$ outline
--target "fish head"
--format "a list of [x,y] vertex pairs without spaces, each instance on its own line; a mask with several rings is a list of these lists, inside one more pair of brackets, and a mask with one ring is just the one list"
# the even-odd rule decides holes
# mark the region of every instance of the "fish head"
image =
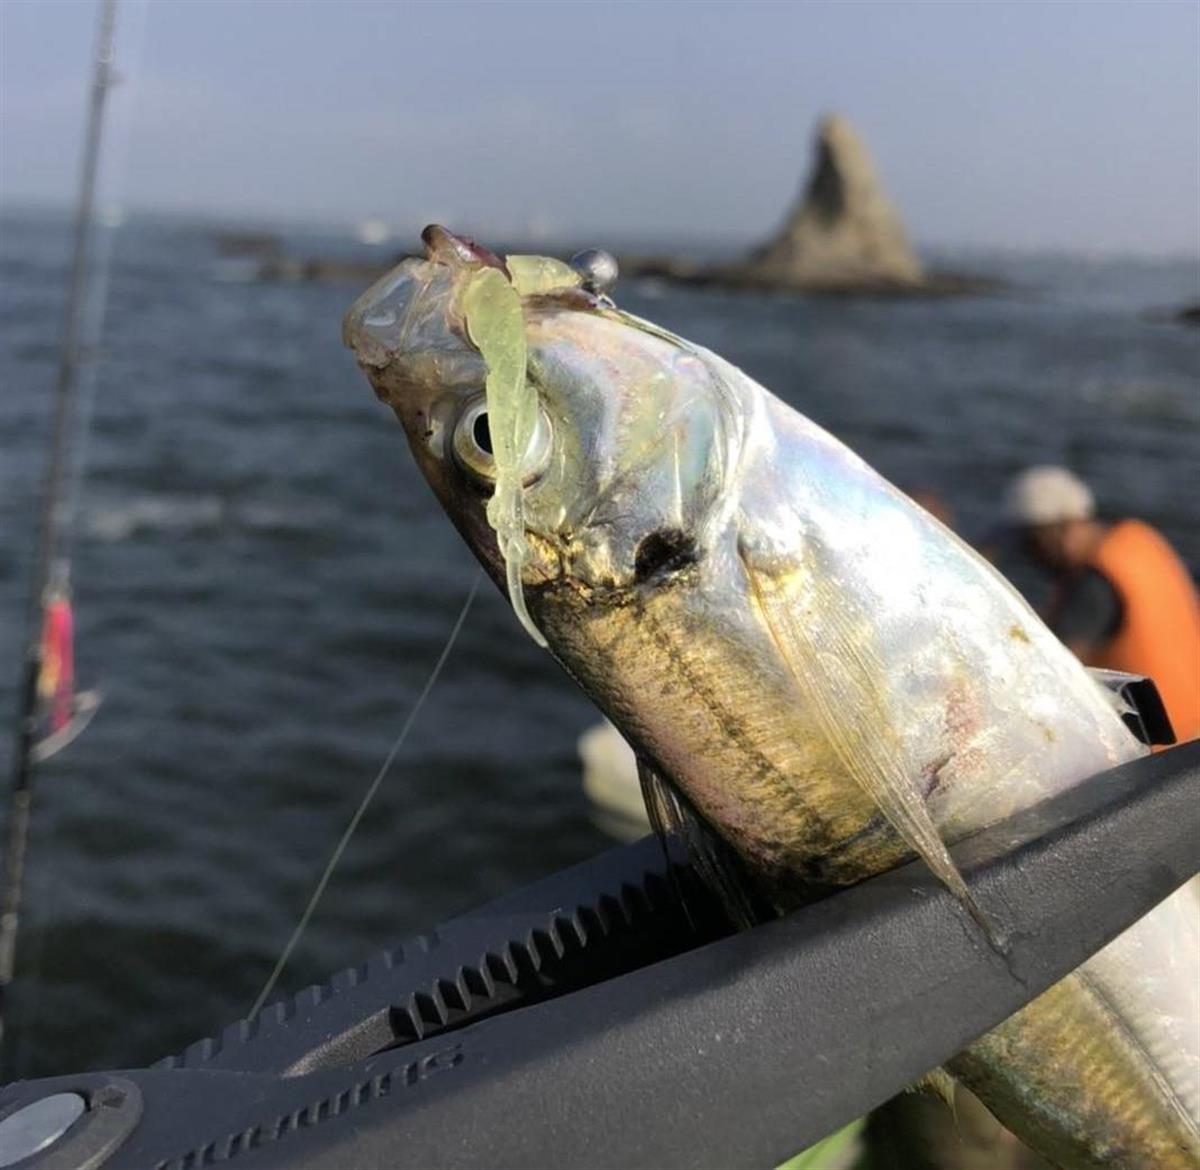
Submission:
[[531,257],[500,257],[437,226],[424,232],[425,257],[407,259],[358,298],[345,317],[344,336],[381,400],[391,406],[402,424],[420,469],[463,536],[495,580],[504,579],[504,564],[486,508],[497,483],[489,425],[488,368],[466,317],[464,291],[477,272],[496,268],[518,289],[525,337],[526,383],[536,397],[536,418],[522,442],[522,516],[528,551],[520,576],[526,589],[564,580],[592,589],[622,589],[683,566],[700,555],[703,525],[719,496],[727,460],[729,411],[703,355],[676,337],[618,311],[607,297],[589,290],[560,262]]
[[463,535],[487,563],[499,560],[499,552],[483,511],[478,484],[460,469],[452,447],[459,423],[482,394],[486,372],[484,358],[468,339],[459,293],[469,275],[485,267],[501,267],[500,259],[471,241],[432,226],[423,234],[424,256],[407,257],[355,299],[343,320],[343,338],[381,401],[392,408],[403,427],[420,470]]

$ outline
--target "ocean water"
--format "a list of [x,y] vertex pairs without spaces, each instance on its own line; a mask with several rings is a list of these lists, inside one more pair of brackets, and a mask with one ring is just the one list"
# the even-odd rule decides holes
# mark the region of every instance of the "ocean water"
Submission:
[[[135,219],[118,233],[75,545],[78,676],[106,698],[87,734],[39,772],[14,1008],[16,1056],[25,1076],[151,1062],[245,1013],[272,965],[337,838],[424,682],[474,576],[473,562],[414,469],[401,432],[340,345],[339,321],[357,286],[221,282],[210,227]],[[1109,515],[1139,514],[1162,528],[1193,566],[1200,565],[1200,333],[1155,316],[1200,296],[1197,263],[1036,258],[974,261],[1018,286],[1002,296],[944,301],[822,301],[627,284],[616,291],[619,302],[719,351],[845,440],[902,486],[939,491],[969,538],[988,530],[1007,477],[1031,462],[1067,462],[1090,480]],[[404,935],[607,847],[581,794],[575,739],[596,717],[589,703],[519,629],[503,598],[483,591],[438,687],[349,850],[281,986],[294,991]],[[10,212],[0,218],[0,664],[0,713],[12,711],[38,489],[47,435],[69,246],[65,220]],[[345,250],[343,243],[306,234],[296,245],[314,252]]]

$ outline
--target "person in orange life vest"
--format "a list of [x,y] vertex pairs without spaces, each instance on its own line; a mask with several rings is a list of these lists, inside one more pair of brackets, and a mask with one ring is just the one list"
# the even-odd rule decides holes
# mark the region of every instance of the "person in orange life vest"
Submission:
[[1097,518],[1092,491],[1065,468],[1044,466],[1024,470],[1010,485],[1006,505],[1007,517],[1023,530],[1033,556],[1056,575],[1056,589],[1045,617],[1049,626],[1085,664],[1147,676],[1154,679],[1179,741],[1200,738],[1200,596],[1184,563],[1161,534],[1144,522],[1131,518],[1109,523]]

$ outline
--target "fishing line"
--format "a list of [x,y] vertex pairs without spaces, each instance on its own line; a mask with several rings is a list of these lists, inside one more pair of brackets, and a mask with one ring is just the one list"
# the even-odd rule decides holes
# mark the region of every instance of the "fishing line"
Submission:
[[405,741],[417,717],[440,675],[458,638],[484,576],[477,573],[440,654],[398,734],[331,855],[301,917],[246,1018],[250,1020],[256,1017],[274,988],[306,929],[324,892],[352,837]]

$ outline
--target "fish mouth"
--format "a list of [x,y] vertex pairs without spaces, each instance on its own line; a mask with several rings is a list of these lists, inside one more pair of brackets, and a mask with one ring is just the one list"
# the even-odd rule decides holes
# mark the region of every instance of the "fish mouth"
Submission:
[[469,237],[457,235],[439,224],[430,224],[420,233],[425,249],[425,259],[439,263],[478,265],[495,268],[510,276],[506,266],[499,256]]
[[493,267],[510,276],[499,256],[467,236],[460,236],[437,224],[430,224],[422,233],[424,256],[409,256],[366,290],[353,303],[343,319],[343,342],[354,352],[359,363],[367,372],[381,371],[398,359],[420,363],[420,353],[470,350],[473,359],[478,357],[466,342],[460,322],[453,319],[453,286],[465,273],[483,267]]
[[342,333],[343,343],[353,351],[358,362],[365,370],[381,370],[391,362],[395,355],[406,317],[413,301],[419,296],[423,282],[420,270],[426,262],[411,258],[403,261],[367,289],[354,301],[343,318]]

